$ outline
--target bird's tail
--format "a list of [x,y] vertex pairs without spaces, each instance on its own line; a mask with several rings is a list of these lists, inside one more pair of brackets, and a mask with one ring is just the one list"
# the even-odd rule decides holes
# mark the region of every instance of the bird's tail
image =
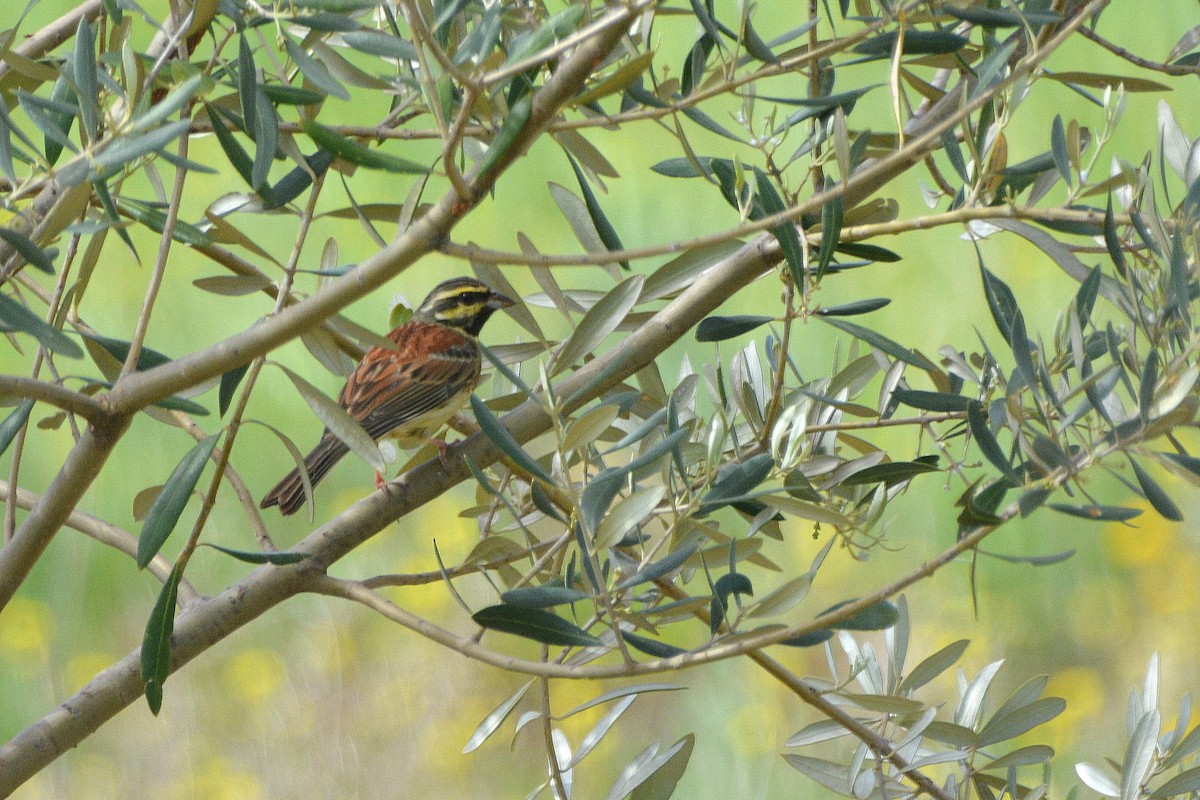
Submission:
[[[315,488],[318,483],[348,451],[347,446],[331,432],[325,431],[317,446],[306,456],[304,462],[311,486]],[[304,503],[304,488],[299,469],[292,469],[263,499],[259,507],[265,509],[276,504],[283,515],[289,515],[297,511]]]

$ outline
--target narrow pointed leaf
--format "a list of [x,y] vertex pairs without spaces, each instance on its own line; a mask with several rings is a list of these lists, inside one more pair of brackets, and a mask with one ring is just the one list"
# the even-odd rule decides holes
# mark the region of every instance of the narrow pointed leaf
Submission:
[[890,304],[891,300],[887,298],[870,298],[833,306],[825,306],[818,309],[815,313],[820,316],[850,316],[866,314],[882,308]]
[[22,233],[5,227],[0,227],[0,239],[10,246],[31,266],[48,274],[54,274],[53,252],[44,250]]
[[170,651],[179,584],[182,577],[178,563],[171,571],[158,596],[148,619],[144,633],[141,651],[141,675],[146,699],[152,713],[156,716],[161,709],[163,685],[170,671]]
[[1163,517],[1172,521],[1183,521],[1182,512],[1161,487],[1137,462],[1130,458],[1129,462],[1134,472],[1140,487],[1153,508]]
[[662,642],[637,635],[621,629],[622,638],[634,648],[653,657],[660,658],[670,658],[687,653],[687,650]]
[[[789,220],[770,228],[771,232],[778,242],[787,262],[794,284],[798,286],[803,284],[803,267],[804,263],[803,246],[794,222]],[[755,169],[758,200],[765,215],[771,215],[785,211],[787,207],[764,171]],[[822,249],[824,249],[824,239],[822,239]]]
[[1068,186],[1073,185],[1070,161],[1068,151],[1065,130],[1061,115],[1055,115],[1051,125],[1051,151],[1056,167]]
[[530,680],[514,693],[495,708],[481,721],[464,746],[462,752],[466,754],[474,751],[490,737],[515,707],[534,682]]
[[602,641],[564,619],[540,609],[501,605],[495,605],[479,610],[471,618],[482,627],[516,635],[546,644],[561,646],[600,646]]
[[538,478],[549,485],[554,485],[554,481],[547,475],[543,469],[517,442],[483,401],[473,394],[469,400],[481,429],[501,451],[531,475]]
[[202,543],[243,562],[254,564],[288,565],[298,563],[309,557],[307,553],[288,551],[248,551],[233,549],[210,543]]
[[994,322],[1005,341],[1011,343],[1011,331],[1014,317],[1020,312],[1014,295],[1008,285],[996,276],[989,270],[981,266],[981,272],[985,294]]
[[961,656],[969,644],[969,640],[963,639],[951,643],[917,664],[901,682],[897,692],[912,691],[925,685],[954,665]]
[[728,317],[716,316],[711,316],[704,319],[697,325],[695,332],[695,339],[701,342],[722,341],[744,334],[772,321],[773,317],[757,315],[737,315]]
[[[604,246],[610,251],[623,250],[624,246],[619,236],[601,207],[599,202],[574,158],[567,152],[567,157],[577,179],[587,210],[596,232]],[[619,264],[627,270],[631,268],[626,260]]]
[[285,35],[284,42],[287,52],[300,71],[312,86],[328,95],[347,101],[351,99],[349,93],[329,72],[325,67],[313,58],[289,36]]
[[306,119],[301,122],[302,129],[318,145],[327,149],[343,160],[372,169],[377,169],[398,174],[426,174],[430,171],[428,167],[369,147],[311,120]]
[[31,335],[50,351],[73,358],[82,358],[83,350],[61,330],[50,325],[17,301],[5,294],[0,293],[0,327],[9,331],[17,331]]
[[767,478],[774,467],[774,458],[769,454],[758,454],[726,470],[713,484],[704,497],[697,512],[697,516],[703,516],[730,503],[733,499],[739,499],[753,491]]
[[932,372],[938,371],[937,366],[923,356],[882,335],[856,324],[839,319],[825,317],[825,322],[865,342],[891,356],[920,369]]
[[299,393],[322,423],[352,451],[378,471],[382,472],[386,468],[387,464],[377,444],[357,420],[338,404],[292,370],[279,365]]
[[894,399],[904,404],[918,409],[937,412],[959,412],[966,411],[972,403],[978,403],[967,396],[949,393],[920,390],[897,389],[891,394]]
[[614,590],[619,592],[637,585],[651,581],[669,574],[683,565],[698,550],[694,544],[678,549],[657,562],[650,563],[643,569],[618,583]]
[[1124,522],[1142,515],[1142,509],[1117,506],[1095,505],[1073,505],[1053,503],[1047,507],[1065,514],[1089,520],[1111,522]]
[[14,409],[0,423],[0,454],[6,451],[20,430],[26,423],[35,404],[33,399],[27,398],[20,401]]
[[1126,272],[1126,261],[1123,247],[1117,230],[1113,212],[1112,197],[1109,193],[1103,225],[1103,236],[1106,248],[1119,275],[1124,276]]
[[527,586],[507,591],[501,594],[501,601],[507,605],[529,608],[543,608],[590,599],[590,595],[579,590],[561,586],[549,586]]
[[843,198],[839,195],[825,203],[822,209],[822,220],[821,241],[817,259],[816,272],[816,278],[819,282],[829,267],[834,253],[837,247],[843,220]]
[[1001,716],[996,716],[989,720],[979,732],[979,746],[985,746],[1002,742],[1014,738],[1060,715],[1066,709],[1066,702],[1060,697],[1047,697],[1035,701]]
[[556,355],[550,371],[551,378],[595,350],[605,337],[612,333],[638,301],[644,282],[644,275],[634,275],[614,287],[590,308],[579,321],[575,329],[564,342]]
[[107,147],[94,157],[94,165],[101,174],[122,168],[144,155],[158,151],[187,132],[191,125],[191,119],[183,119],[168,123],[156,129],[134,135],[123,137]]
[[175,468],[148,511],[138,542],[136,562],[139,568],[145,568],[159,551],[176,525],[199,479],[202,472],[220,437],[218,434],[206,438],[193,447]]

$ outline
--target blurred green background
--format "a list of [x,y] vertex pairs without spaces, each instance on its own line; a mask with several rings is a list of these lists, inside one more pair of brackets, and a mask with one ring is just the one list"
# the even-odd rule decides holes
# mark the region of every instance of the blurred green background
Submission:
[[[539,735],[531,725],[511,741],[513,718],[476,753],[459,752],[481,718],[525,681],[461,657],[345,602],[306,596],[275,610],[168,679],[160,717],[139,701],[16,793],[19,798],[160,796],[170,798],[411,797],[522,797],[546,776]],[[1145,513],[1133,526],[1089,525],[1043,511],[1006,527],[987,548],[1023,556],[1077,550],[1067,562],[1041,569],[980,559],[976,616],[966,561],[947,568],[906,595],[914,621],[910,664],[958,638],[973,640],[961,664],[971,674],[1002,657],[1001,691],[1041,672],[1051,675],[1049,693],[1067,698],[1067,713],[1029,738],[1059,749],[1053,792],[1061,795],[1074,781],[1072,761],[1122,755],[1125,699],[1155,652],[1161,653],[1164,723],[1170,725],[1181,695],[1199,684],[1193,626],[1200,609],[1200,564],[1194,531]],[[69,697],[99,671],[138,647],[159,584],[123,556],[64,529],[0,620],[0,733],[6,740]],[[675,797],[789,798],[825,795],[779,757],[785,739],[817,716],[751,664],[736,661],[661,677],[688,690],[641,697],[576,775],[575,797],[602,797],[626,762],[654,740],[666,745],[693,731],[697,748]],[[877,241],[905,259],[830,277],[817,298],[822,305],[887,295],[893,304],[860,321],[932,356],[943,343],[977,350],[976,327],[994,344],[972,246],[951,227]],[[586,134],[622,173],[599,199],[628,247],[699,236],[737,223],[716,191],[652,174],[647,167],[676,153],[666,134],[646,127]],[[888,512],[885,543],[861,562],[836,549],[801,612],[811,612],[904,574],[951,543],[959,487],[937,476],[916,483]],[[547,254],[580,250],[545,186],[548,180],[574,185],[558,148],[541,142],[500,183],[494,196],[462,223],[454,240],[512,250],[522,230]],[[245,328],[271,308],[267,297],[215,298],[190,285],[218,269],[176,244],[146,344],[169,355],[179,356]],[[463,487],[387,529],[332,570],[345,578],[436,569],[432,538],[448,564],[462,560],[478,538],[477,525],[457,512],[475,502],[472,487]],[[182,432],[142,417],[80,507],[136,533],[131,501],[139,489],[161,483],[192,443]],[[1075,287],[1046,257],[1013,236],[999,235],[981,244],[988,266],[1013,286],[1034,335],[1048,336]],[[113,237],[80,314],[106,335],[129,339],[150,273]],[[1200,17],[1193,1],[1155,3],[1151,25],[1144,3],[1115,2],[1099,29],[1136,54],[1159,60]],[[1187,134],[1200,133],[1193,81],[1176,80],[1174,93],[1130,95],[1124,123],[1099,165],[1157,155],[1156,104],[1165,96]],[[1008,129],[1011,163],[1049,149],[1049,122],[1055,114],[1098,128],[1103,113],[1060,85],[1039,83]],[[321,427],[279,371],[266,370],[247,414],[288,430],[303,449],[315,442]],[[433,256],[346,313],[363,326],[385,329],[394,291],[415,303],[440,279],[470,271],[467,264]],[[232,462],[260,497],[291,464],[285,450],[263,428],[242,431]],[[301,263],[315,265],[327,237],[337,240],[341,264],[359,261],[376,250],[357,222],[324,217],[315,224]],[[325,520],[372,489],[370,467],[347,458],[317,492],[317,517]],[[40,491],[71,447],[66,428],[32,433],[21,470],[23,486]],[[408,609],[460,632],[474,629],[442,585],[384,592]],[[805,376],[825,375],[849,344],[815,322],[802,328],[792,353]],[[229,547],[252,548],[253,538],[231,493],[223,493],[205,539]],[[233,218],[278,260],[285,260],[295,236],[292,216]],[[250,569],[213,551],[201,551],[187,573],[201,592],[216,592]],[[1141,74],[1082,39],[1050,59],[1049,68]],[[228,176],[192,175],[183,219],[195,220],[219,195],[244,188]],[[411,185],[403,179],[359,176],[351,182],[358,202],[401,202]],[[806,526],[795,526],[769,556],[784,563],[806,565],[821,545]],[[321,369],[298,343],[272,354],[334,395],[343,381]],[[727,301],[723,314],[778,308],[778,283],[768,278]],[[555,682],[553,708],[561,713],[619,684]],[[827,675],[824,651],[777,648],[772,654],[800,674]],[[851,121],[892,129],[886,88],[870,93]],[[893,186],[904,219],[926,214],[916,170]],[[679,25],[660,27],[665,63],[678,64],[696,32]],[[697,366],[719,356],[715,348],[688,338],[662,363],[668,384],[683,351]],[[281,521],[272,511],[266,518],[280,548],[298,540],[310,529],[300,516]],[[567,268],[556,274],[563,286],[603,288],[610,280],[595,268]],[[483,335],[487,343],[516,342],[524,333],[508,319],[497,319]],[[594,709],[563,722],[574,747],[605,709]],[[42,1],[20,27],[28,32],[72,4]],[[331,173],[320,206],[326,212],[348,205],[340,180]],[[1195,491],[1163,476],[1190,520],[1197,508]],[[223,160],[211,138],[195,140],[191,157],[205,163]],[[790,28],[794,4],[762,2],[759,10]],[[456,583],[476,607],[492,599],[482,581]],[[523,294],[539,291],[523,268],[504,269]],[[156,237],[132,231],[144,263],[153,258]],[[732,155],[728,141],[696,136],[709,155]],[[23,374],[27,362],[5,348],[0,369]],[[556,314],[534,309],[549,334],[566,334]],[[927,696],[954,697],[953,675],[944,675]],[[756,594],[774,589],[771,573],[757,573]],[[869,82],[847,70],[842,89]],[[221,425],[215,416],[197,420],[212,432]],[[647,273],[667,259],[633,265]],[[198,399],[215,410],[215,390]],[[316,288],[310,275],[297,288]]]

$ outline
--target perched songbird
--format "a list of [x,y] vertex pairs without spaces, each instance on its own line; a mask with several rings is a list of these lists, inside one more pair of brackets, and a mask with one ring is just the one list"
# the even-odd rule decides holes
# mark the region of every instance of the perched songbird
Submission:
[[[395,438],[404,449],[419,446],[440,430],[447,420],[466,404],[481,375],[481,352],[475,338],[494,311],[513,305],[514,301],[472,278],[456,278],[436,286],[409,320],[387,334],[397,348],[372,347],[348,378],[338,402],[374,439]],[[348,451],[347,446],[327,428],[315,448],[304,458],[311,485],[315,486]],[[299,470],[293,470],[262,499],[261,508],[278,505],[284,516],[296,512],[304,502],[304,492]]]

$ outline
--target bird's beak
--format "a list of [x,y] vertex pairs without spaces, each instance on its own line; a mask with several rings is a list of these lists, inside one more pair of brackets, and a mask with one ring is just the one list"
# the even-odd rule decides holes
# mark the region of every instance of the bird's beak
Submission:
[[487,307],[493,310],[498,310],[509,307],[514,305],[516,301],[504,295],[493,290],[487,302]]

